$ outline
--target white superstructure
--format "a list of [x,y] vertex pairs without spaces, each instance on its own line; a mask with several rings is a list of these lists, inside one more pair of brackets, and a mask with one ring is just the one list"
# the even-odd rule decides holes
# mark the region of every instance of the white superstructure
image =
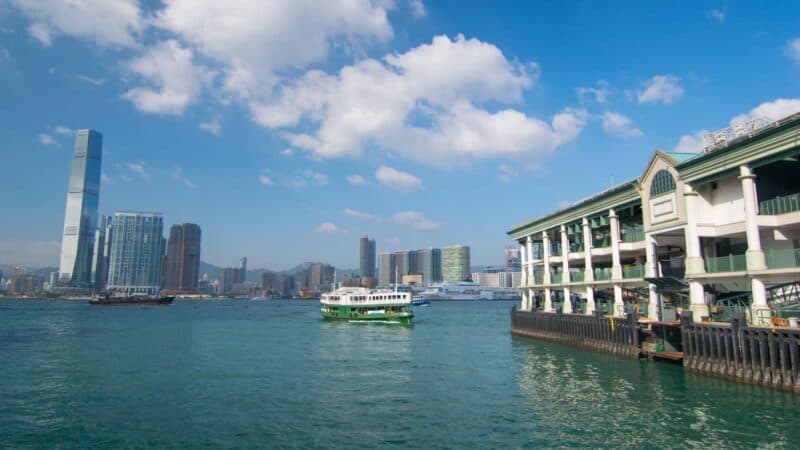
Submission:
[[402,306],[411,304],[411,294],[408,292],[400,292],[388,290],[373,290],[361,287],[343,287],[331,292],[322,294],[321,299],[321,304],[340,305],[379,305]]

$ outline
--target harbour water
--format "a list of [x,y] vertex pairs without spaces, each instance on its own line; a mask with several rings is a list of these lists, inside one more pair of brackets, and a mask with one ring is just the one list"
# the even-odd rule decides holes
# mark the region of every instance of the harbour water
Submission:
[[795,447],[800,440],[800,395],[685,373],[680,366],[633,361],[509,335],[509,302],[439,303],[417,309],[414,327],[325,322],[319,318],[318,303],[293,301],[179,301],[170,306],[96,307],[80,302],[0,301],[0,434],[3,447],[187,447],[191,446],[252,447],[403,447],[430,448],[578,446],[605,447]]

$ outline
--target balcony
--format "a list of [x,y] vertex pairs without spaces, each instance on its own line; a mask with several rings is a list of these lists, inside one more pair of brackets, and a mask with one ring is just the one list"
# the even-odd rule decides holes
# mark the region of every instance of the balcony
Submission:
[[562,254],[562,250],[560,242],[559,244],[551,244],[550,249],[550,255],[553,256],[561,256]]
[[584,250],[584,245],[582,242],[578,243],[570,243],[569,248],[570,253],[574,253],[583,252]]
[[534,272],[534,278],[533,276],[534,282],[534,284],[539,285],[543,284],[543,273],[541,272]]
[[783,250],[768,250],[765,252],[767,267],[771,269],[790,268],[800,267],[800,249],[787,249]]
[[570,272],[570,281],[573,282],[583,282],[585,278],[585,273],[582,271],[578,271],[574,272]]
[[611,280],[612,278],[612,268],[594,268],[594,280],[598,281]]
[[623,278],[627,279],[636,278],[643,278],[645,273],[645,267],[642,265],[632,265],[630,266],[623,266],[622,273],[623,271]]
[[710,273],[732,272],[739,271],[746,271],[746,256],[742,254],[743,255],[730,255],[718,257],[705,257],[706,271]]
[[785,196],[779,196],[769,200],[761,201],[759,205],[759,215],[780,215],[796,211],[800,211],[800,192]]
[[622,237],[621,241],[626,243],[643,241],[645,237],[644,230],[642,225],[638,225],[633,227],[627,227],[623,228]]
[[603,248],[610,247],[611,245],[611,236],[609,235],[605,235],[603,236],[598,238],[594,238],[592,243],[592,247],[595,248]]
[[551,273],[551,284],[561,284],[562,282],[562,273]]

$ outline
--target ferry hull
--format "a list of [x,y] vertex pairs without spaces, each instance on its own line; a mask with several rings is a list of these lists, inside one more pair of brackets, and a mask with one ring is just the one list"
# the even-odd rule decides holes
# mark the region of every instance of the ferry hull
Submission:
[[321,309],[321,317],[327,320],[357,322],[386,322],[397,323],[405,325],[410,325],[414,316],[412,312],[403,311],[399,312],[389,312],[369,311],[366,313],[358,312],[355,307],[351,309],[345,306],[323,307]]

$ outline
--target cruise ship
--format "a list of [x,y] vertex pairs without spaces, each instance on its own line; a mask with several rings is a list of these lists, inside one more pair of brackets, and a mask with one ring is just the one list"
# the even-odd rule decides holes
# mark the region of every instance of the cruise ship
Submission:
[[395,323],[409,325],[413,318],[411,298],[411,293],[387,290],[375,290],[359,287],[343,287],[322,295],[320,300],[322,317],[331,320],[340,320],[354,322],[374,322]]
[[479,300],[510,300],[514,301],[522,299],[519,289],[513,288],[503,288],[482,286],[473,282],[460,282],[458,283],[444,283],[432,285],[418,294],[414,296],[414,300],[427,300],[431,301],[440,300],[444,301],[451,300],[456,301]]

